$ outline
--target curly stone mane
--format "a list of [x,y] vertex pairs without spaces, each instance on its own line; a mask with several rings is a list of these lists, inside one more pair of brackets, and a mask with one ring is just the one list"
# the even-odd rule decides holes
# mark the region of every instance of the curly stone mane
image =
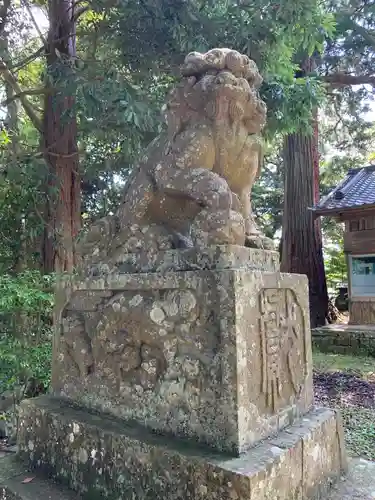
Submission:
[[262,82],[262,78],[254,61],[236,51],[228,49],[213,49],[204,54],[196,52],[188,54],[181,69],[183,80],[177,87],[172,90],[164,108],[170,140],[177,136],[180,132],[193,124],[209,120],[211,124],[218,120],[227,121],[230,126],[241,122],[246,128],[249,134],[260,133],[266,121],[266,104],[259,98],[258,90]]

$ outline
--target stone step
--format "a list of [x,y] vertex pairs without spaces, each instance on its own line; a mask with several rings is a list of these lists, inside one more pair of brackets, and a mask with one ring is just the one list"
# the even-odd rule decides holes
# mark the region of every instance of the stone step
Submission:
[[46,396],[24,401],[20,408],[19,445],[19,457],[33,469],[59,481],[80,493],[85,500],[126,500],[214,500],[232,498],[238,500],[325,500],[330,486],[339,479],[346,466],[338,415],[327,409],[315,408],[296,423],[243,454],[236,456],[220,453],[191,441],[155,434],[135,423],[121,421],[104,414],[91,413],[84,409],[73,407],[66,401]]
[[[14,455],[9,455],[4,458],[0,458],[0,500],[81,500],[82,497],[67,489],[62,486],[47,480],[35,477],[35,473],[31,473],[15,459]],[[361,459],[351,459],[349,462],[349,472],[330,493],[326,500],[375,500],[375,463]],[[32,481],[26,484],[21,483],[27,477],[34,477]]]
[[[17,461],[14,454],[10,454],[0,459],[0,500],[81,500],[81,496],[51,481],[43,479],[39,477],[35,477],[35,473],[30,473],[27,468]],[[25,483],[23,481],[29,478],[33,478],[32,481]]]

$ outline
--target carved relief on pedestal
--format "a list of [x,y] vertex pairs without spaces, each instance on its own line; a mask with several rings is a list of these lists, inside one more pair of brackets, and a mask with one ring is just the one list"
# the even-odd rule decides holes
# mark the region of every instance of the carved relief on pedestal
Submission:
[[156,329],[152,322],[149,312],[152,307],[153,298],[148,293],[144,296],[138,293],[132,294],[121,292],[112,297],[103,308],[101,319],[97,325],[93,342],[93,350],[100,376],[103,380],[107,380],[119,390],[122,385],[138,385],[145,389],[153,389],[165,370],[165,360]]
[[275,412],[284,405],[287,399],[299,397],[305,379],[306,359],[305,332],[305,323],[302,310],[293,291],[289,289],[263,289],[259,295],[259,327],[261,338],[261,356],[262,366],[261,391],[265,397],[268,409]]
[[65,369],[70,371],[80,378],[84,378],[92,373],[94,369],[94,362],[92,350],[91,340],[86,331],[84,314],[80,312],[72,312],[67,316],[62,318],[61,331],[60,359],[64,362]]
[[118,391],[135,386],[147,390],[153,390],[166,373],[168,366],[178,356],[177,352],[170,353],[170,339],[180,338],[182,343],[189,334],[199,315],[199,307],[194,293],[189,290],[170,290],[148,291],[124,291],[115,294],[88,310],[71,310],[73,301],[64,312],[62,322],[62,332],[60,348],[61,358],[65,366],[64,372],[68,377],[72,375],[80,382],[87,381],[92,376]]

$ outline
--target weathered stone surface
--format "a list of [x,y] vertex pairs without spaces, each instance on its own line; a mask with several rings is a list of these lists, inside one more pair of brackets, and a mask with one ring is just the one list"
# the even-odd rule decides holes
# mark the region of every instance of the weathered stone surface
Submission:
[[369,356],[375,357],[375,325],[338,325],[330,325],[312,330],[312,335],[313,345],[323,352],[329,352],[339,354],[347,354]]
[[122,202],[115,215],[100,219],[81,240],[80,249],[86,271],[124,259],[124,254],[137,255],[147,249],[149,255],[171,249],[195,247],[200,249],[212,245],[245,245],[258,248],[272,248],[272,241],[261,235],[255,224],[251,204],[251,190],[259,171],[262,160],[260,133],[265,123],[266,115],[266,104],[260,99],[258,90],[262,80],[255,63],[246,56],[229,49],[214,49],[204,54],[195,52],[188,55],[182,68],[182,82],[171,91],[164,108],[167,131],[151,143],[140,163],[134,168],[124,194]]
[[[24,478],[36,474],[29,471],[12,456],[8,455],[0,461],[0,500],[82,500],[82,496],[71,491],[67,491],[64,487],[39,476],[30,483],[22,484]],[[368,461],[360,458],[349,458],[348,471],[347,476],[342,476],[340,481],[335,484],[328,496],[323,496],[324,500],[374,500],[375,496],[375,462]]]
[[284,427],[309,410],[312,404],[312,369],[307,297],[307,279],[301,276],[242,269],[216,271],[187,271],[183,272],[112,275],[75,284],[64,303],[60,338],[56,339],[53,369],[54,395],[66,397],[88,407],[111,413],[126,420],[134,420],[154,430],[194,439],[217,449],[239,453]]
[[18,424],[18,407],[25,394],[25,386],[17,386],[12,390],[4,391],[0,396],[0,438],[7,438],[8,442],[14,444],[17,438]]
[[254,249],[236,245],[217,245],[198,250],[194,248],[174,250],[168,250],[156,252],[145,249],[137,253],[119,253],[114,260],[108,257],[105,261],[84,269],[87,278],[114,273],[130,273],[161,272],[203,270],[244,269],[254,269],[268,271],[279,271],[279,254],[274,251]]
[[71,488],[81,493],[84,499],[118,500],[119,498],[178,500],[188,499],[203,500],[303,500],[324,498],[330,485],[346,468],[345,459],[341,449],[341,432],[334,412],[323,409],[314,410],[278,436],[265,441],[238,458],[233,458],[217,453],[207,453],[204,449],[182,440],[168,439],[148,432],[136,425],[124,426],[123,422],[112,418],[105,418],[77,409],[71,408],[60,401],[44,397],[22,403],[21,430],[22,437],[19,457],[32,466],[67,484]]

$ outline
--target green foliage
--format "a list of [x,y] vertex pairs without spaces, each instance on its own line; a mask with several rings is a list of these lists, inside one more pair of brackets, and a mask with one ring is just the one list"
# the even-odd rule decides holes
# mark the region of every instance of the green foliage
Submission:
[[50,384],[51,369],[52,349],[52,342],[51,338],[45,338],[36,345],[28,345],[24,341],[5,334],[5,336],[0,337],[0,393],[6,390],[11,390],[18,386],[26,386],[26,394],[31,392],[46,392]]
[[[329,42],[326,47],[324,62],[325,68],[329,68],[331,72],[338,67],[340,71],[350,73],[358,76],[374,74],[375,64],[375,38],[374,34],[375,24],[375,12],[373,0],[325,0],[327,10],[331,12],[335,19],[336,24],[335,35]],[[372,90],[368,87],[367,91],[370,95]]]
[[345,256],[343,249],[343,245],[339,245],[341,246],[337,248],[329,248],[325,247],[325,268],[328,287],[334,288],[341,283],[347,283],[347,268]]
[[49,276],[43,276],[38,272],[29,270],[15,276],[7,275],[0,276],[0,390],[11,389],[16,386],[25,385],[30,390],[30,384],[39,391],[45,391],[49,385],[52,341],[52,333],[51,318],[54,299],[52,291],[53,277]]
[[[107,10],[105,20],[98,23],[96,33],[105,31],[106,42],[117,48],[114,53],[119,63],[131,68],[133,73],[144,79],[149,77],[150,71],[157,75],[169,74],[182,60],[184,55],[191,50],[206,50],[215,46],[228,46],[247,54],[256,61],[265,79],[263,93],[270,110],[269,130],[273,131],[282,129],[286,132],[304,128],[311,117],[311,109],[322,96],[321,82],[300,78],[298,82],[294,78],[297,67],[295,63],[296,46],[310,54],[322,47],[326,37],[332,35],[334,28],[334,16],[325,12],[320,3],[313,0],[305,0],[297,3],[286,0],[273,6],[262,0],[237,2],[231,1],[201,2],[197,0],[171,2],[167,0],[134,2],[130,0]],[[274,116],[275,109],[279,114]]]
[[8,145],[11,141],[8,133],[6,129],[0,131],[0,147],[3,147]]
[[[20,112],[17,130],[11,133],[5,129],[9,141],[5,147],[0,144],[0,273],[11,273],[24,266],[35,264],[38,260],[38,241],[44,229],[44,222],[41,213],[41,194],[44,190],[43,183],[45,182],[46,170],[44,160],[37,153],[39,146],[39,134],[27,119]],[[27,247],[28,252],[24,252]]]
[[329,288],[332,293],[337,293],[336,289],[338,285],[347,283],[347,265],[344,250],[344,240],[343,242],[344,230],[343,225],[336,222],[334,219],[328,217],[322,219],[323,245],[325,269],[328,289]]
[[37,271],[28,270],[14,276],[7,274],[0,276],[0,335],[13,336],[30,345],[41,340],[50,335],[52,311],[54,299],[52,290],[53,278],[47,275],[43,276]]
[[274,238],[281,229],[283,202],[283,161],[279,152],[283,138],[279,136],[266,146],[264,165],[253,189],[252,196],[252,202],[257,222],[267,237]]
[[[36,253],[31,252],[34,247],[37,252],[36,242],[43,230],[43,222],[34,210],[37,193],[35,186],[30,186],[29,182],[22,176],[22,181],[17,183],[11,180],[12,174],[5,178],[0,175],[0,211],[2,215],[0,227],[0,272],[5,273],[14,271],[20,266],[35,261],[37,257]],[[25,254],[25,248],[29,251]]]
[[0,276],[0,314],[6,316],[15,312],[21,312],[27,315],[39,314],[43,312],[47,315],[52,314],[53,300],[52,290],[53,278],[47,275],[42,275],[37,271],[28,270],[13,276],[6,274]]
[[311,119],[313,110],[324,102],[325,95],[320,81],[315,78],[301,78],[295,79],[291,82],[287,82],[276,76],[270,83],[265,83],[262,89],[262,96],[268,104],[268,124],[266,134],[272,139],[276,131],[284,133],[293,133],[301,131],[308,133],[312,133]]

